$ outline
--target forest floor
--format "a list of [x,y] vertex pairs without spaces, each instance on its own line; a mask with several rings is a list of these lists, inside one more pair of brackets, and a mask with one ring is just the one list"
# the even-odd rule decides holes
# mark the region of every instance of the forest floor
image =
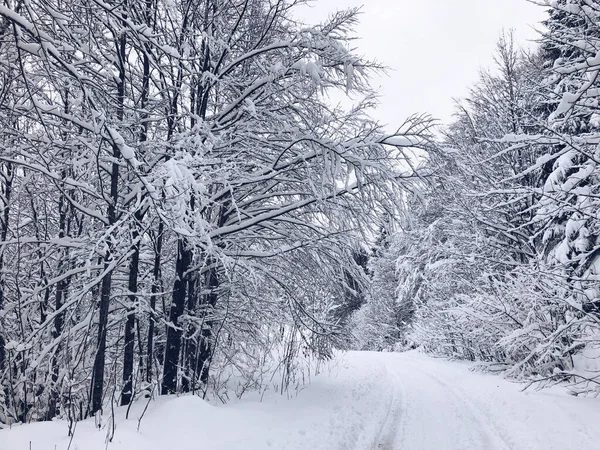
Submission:
[[71,450],[164,450],[347,449],[460,450],[551,449],[595,450],[600,448],[600,399],[572,397],[561,388],[540,391],[530,390],[522,391],[523,385],[512,383],[497,376],[471,372],[468,364],[437,360],[413,351],[405,353],[350,352],[342,356],[323,373],[290,398],[267,392],[260,403],[258,396],[250,395],[224,406],[214,406],[196,397],[165,397],[151,402],[141,421],[138,421],[146,402],[135,403],[125,421],[125,409],[116,409],[114,437],[107,446],[106,437],[113,426],[107,418],[99,430],[92,420],[79,422],[72,443],[67,436],[67,423],[59,421],[23,425],[0,431],[0,450],[66,450],[69,446]]

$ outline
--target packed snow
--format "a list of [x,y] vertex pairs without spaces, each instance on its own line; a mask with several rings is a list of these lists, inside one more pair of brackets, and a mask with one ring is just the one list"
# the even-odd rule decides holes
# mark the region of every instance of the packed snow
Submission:
[[0,450],[103,450],[107,448],[116,450],[281,449],[404,449],[408,450],[475,449],[566,449],[600,449],[600,399],[571,397],[561,388],[540,391],[523,389],[523,385],[506,381],[498,376],[470,371],[469,364],[434,359],[414,351],[403,353],[351,352],[338,357],[306,387],[289,398],[269,392],[262,399],[256,393],[225,405],[213,405],[196,396],[164,397],[152,401],[141,419],[147,401],[139,401],[131,407],[129,419],[125,419],[126,408],[116,409],[114,437],[107,445],[106,438],[112,431],[111,419],[106,414],[99,430],[93,419],[78,423],[72,443],[67,435],[68,425],[62,421],[44,422],[18,426],[0,432]]

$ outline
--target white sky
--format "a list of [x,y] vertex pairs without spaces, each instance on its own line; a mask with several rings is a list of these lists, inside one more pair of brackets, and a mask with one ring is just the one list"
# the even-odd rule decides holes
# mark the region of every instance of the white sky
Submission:
[[316,23],[335,10],[363,5],[361,22],[357,30],[359,40],[355,42],[359,53],[382,63],[390,68],[389,73],[373,80],[373,86],[379,89],[382,104],[374,116],[383,123],[394,125],[413,113],[426,112],[447,123],[451,119],[454,103],[453,98],[465,97],[470,85],[477,80],[479,69],[492,67],[496,41],[503,29],[514,29],[518,45],[530,47],[537,34],[532,27],[541,28],[538,24],[545,16],[544,9],[524,0],[316,0],[313,6],[300,12],[300,18],[309,23]]

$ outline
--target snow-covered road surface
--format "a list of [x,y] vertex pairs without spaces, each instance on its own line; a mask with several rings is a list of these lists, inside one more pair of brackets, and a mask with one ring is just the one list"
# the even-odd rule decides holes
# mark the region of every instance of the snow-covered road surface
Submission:
[[508,382],[496,376],[470,372],[467,365],[432,359],[415,352],[400,354],[368,355],[386,367],[395,390],[393,394],[394,404],[378,443],[379,449],[487,449],[491,450],[576,449],[600,449],[600,434],[597,424],[600,417],[600,402],[596,399],[570,397],[560,390],[536,392],[530,391],[521,392],[522,386]]
[[[152,403],[137,429],[138,419],[145,405],[140,403],[133,405],[129,420],[124,420],[124,409],[118,409],[114,440],[106,447],[107,424],[100,430],[95,429],[92,421],[79,422],[71,450],[213,450],[303,449],[410,450],[478,449],[487,450],[523,449],[600,450],[600,399],[568,397],[562,390],[521,392],[522,385],[511,383],[496,376],[471,372],[468,365],[434,359],[413,351],[405,353],[383,353],[351,352],[341,357],[328,372],[320,375],[290,400],[273,393],[265,395],[262,402],[251,396],[224,406],[212,406],[196,397],[162,398]],[[66,450],[69,443],[66,423],[56,421],[15,427],[0,431],[0,450],[28,450],[30,440],[32,450]]]

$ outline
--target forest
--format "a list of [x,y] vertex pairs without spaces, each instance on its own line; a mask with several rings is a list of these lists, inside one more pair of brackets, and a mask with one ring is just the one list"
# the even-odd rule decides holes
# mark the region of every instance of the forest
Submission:
[[294,391],[339,350],[400,351],[413,348],[438,356],[477,362],[477,368],[543,386],[566,382],[578,394],[600,394],[600,256],[600,2],[593,0],[538,0],[547,13],[534,50],[519,49],[510,30],[499,36],[494,67],[482,72],[466,98],[458,100],[453,122],[444,125],[425,113],[398,119],[392,131],[372,118],[379,99],[370,77],[387,69],[361,53],[354,42],[361,9],[339,10],[314,27],[301,23],[294,13],[306,0],[3,0],[0,4],[0,426],[61,418],[72,424],[151,397],[191,393],[225,403],[250,391]]

